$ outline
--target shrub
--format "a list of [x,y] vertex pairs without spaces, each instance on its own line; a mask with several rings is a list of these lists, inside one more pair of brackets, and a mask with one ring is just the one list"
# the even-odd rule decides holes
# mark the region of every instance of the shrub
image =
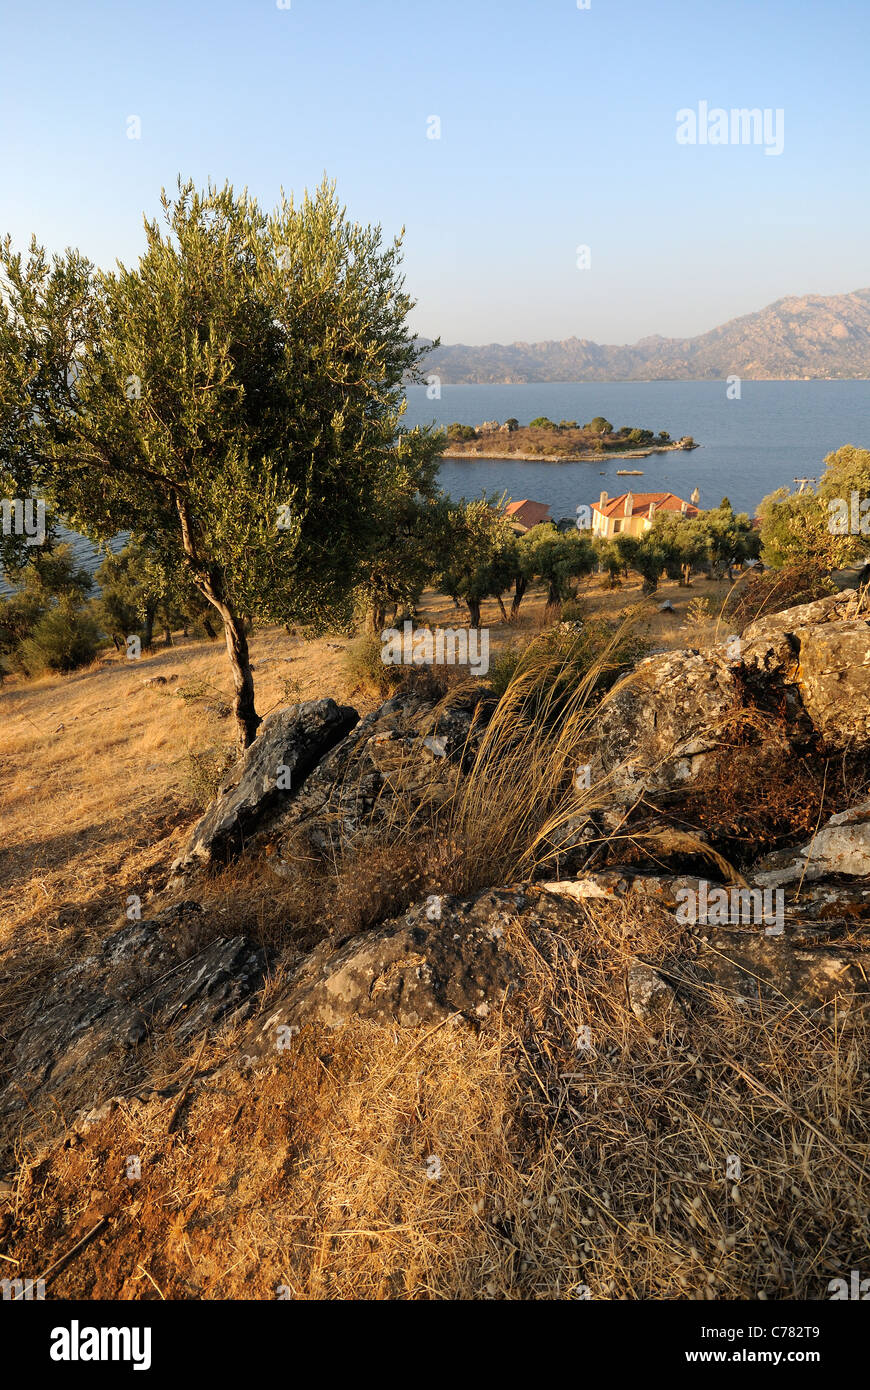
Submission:
[[236,760],[235,750],[228,747],[213,747],[198,751],[188,750],[186,756],[185,783],[190,799],[199,810],[204,811],[215,798],[225,776]]
[[762,616],[768,616],[837,592],[823,566],[808,559],[774,571],[759,572],[753,569],[739,581],[726,600],[723,612],[739,629]]
[[561,611],[561,616],[563,621],[576,623],[584,621],[587,616],[587,612],[586,607],[582,601],[577,599],[570,599],[562,604]]
[[522,654],[522,649],[513,643],[504,649],[491,660],[488,681],[497,697],[501,698],[507,690],[517,670]]
[[688,604],[683,624],[683,629],[690,644],[699,648],[710,635],[711,627],[714,617],[712,605],[709,599],[705,597],[693,597]]
[[94,660],[101,644],[99,627],[88,609],[78,609],[66,603],[61,603],[47,611],[38,621],[29,637],[24,638],[17,649],[17,659],[26,675],[31,676],[47,671],[68,672],[89,664]]
[[200,699],[212,692],[208,684],[201,680],[193,680],[177,687],[173,693],[177,698],[183,699],[185,703]]
[[399,686],[407,673],[404,667],[386,664],[381,660],[382,644],[378,636],[366,635],[360,637],[347,648],[343,658],[344,673],[351,693],[360,690],[386,699]]

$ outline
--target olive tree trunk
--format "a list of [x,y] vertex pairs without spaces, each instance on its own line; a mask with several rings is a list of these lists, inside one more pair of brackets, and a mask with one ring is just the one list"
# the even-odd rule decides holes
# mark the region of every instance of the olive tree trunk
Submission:
[[183,547],[189,562],[193,578],[200,591],[221,617],[232,673],[235,692],[233,708],[237,726],[239,747],[242,752],[254,742],[261,720],[256,711],[253,679],[244,620],[236,613],[232,604],[221,591],[218,582],[200,561],[189,514],[180,498],[177,503],[181,523]]

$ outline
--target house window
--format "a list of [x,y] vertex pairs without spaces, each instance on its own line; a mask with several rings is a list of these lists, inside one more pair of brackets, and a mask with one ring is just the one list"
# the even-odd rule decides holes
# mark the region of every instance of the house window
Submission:
[[615,520],[613,528],[614,534],[618,533],[621,529],[622,525],[622,520]]

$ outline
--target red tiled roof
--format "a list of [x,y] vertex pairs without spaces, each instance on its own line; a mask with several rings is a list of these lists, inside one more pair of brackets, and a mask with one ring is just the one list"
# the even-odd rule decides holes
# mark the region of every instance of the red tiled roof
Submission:
[[531,529],[533,526],[550,520],[550,506],[528,499],[522,499],[509,503],[505,510],[506,516]]
[[[635,516],[648,513],[650,503],[654,504],[655,511],[663,510],[681,512],[684,500],[670,492],[651,492],[649,493],[632,493],[633,502],[631,515]],[[597,501],[591,508],[609,518],[625,516],[625,503],[628,493],[624,493],[616,497],[608,499],[603,508]],[[685,515],[690,518],[699,515],[699,509],[687,501]]]

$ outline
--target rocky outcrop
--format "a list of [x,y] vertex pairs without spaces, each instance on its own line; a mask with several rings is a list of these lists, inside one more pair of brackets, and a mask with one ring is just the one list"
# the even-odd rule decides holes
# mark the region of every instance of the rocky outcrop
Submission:
[[697,777],[705,759],[723,745],[719,727],[738,706],[738,694],[731,662],[724,652],[677,651],[654,656],[640,662],[629,680],[606,702],[599,716],[592,776],[597,785],[603,785],[616,803],[629,804],[646,791],[666,795],[678,792]]
[[799,695],[803,709],[827,747],[833,750],[870,748],[870,620],[862,614],[863,602],[857,593],[847,591],[761,619],[744,630],[741,646],[741,660],[748,672],[776,678]]
[[716,648],[659,653],[641,662],[601,709],[592,767],[596,785],[611,794],[616,807],[629,806],[645,793],[664,801],[674,800],[706,770],[729,741],[728,728],[744,717],[748,728],[754,712],[777,710],[785,717],[777,723],[768,717],[755,721],[756,759],[760,771],[815,738],[825,750],[859,752],[870,749],[870,620],[860,614],[860,595],[844,592],[750,623],[739,640],[731,638]]
[[171,868],[175,881],[196,868],[227,860],[241,852],[247,839],[278,817],[282,808],[297,792],[309,774],[360,719],[355,709],[338,705],[330,698],[291,706],[276,712],[265,719],[255,740],[222,783],[217,797],[193,830],[184,851]]
[[748,625],[743,631],[740,644],[740,658],[743,664],[769,674],[796,671],[802,639],[811,629],[854,618],[857,612],[858,596],[853,591],[833,595],[763,617]]
[[716,930],[701,942],[695,964],[701,977],[723,990],[739,1004],[764,998],[776,1010],[786,1001],[829,1017],[833,1008],[842,1021],[856,1005],[867,1004],[870,961],[870,933],[860,945],[840,948],[821,944],[801,945],[801,938],[791,934],[775,938],[756,933]]
[[294,871],[289,865],[300,836],[308,850],[327,858],[375,837],[389,824],[404,823],[424,808],[437,808],[453,796],[463,775],[472,765],[494,701],[486,688],[459,694],[446,708],[435,708],[430,700],[413,694],[394,697],[364,719],[320,764],[275,820],[272,838],[278,853],[269,861],[278,873]]
[[[642,912],[645,904],[654,904],[670,912],[681,910],[676,920],[689,925],[696,947],[686,961],[673,960],[667,973],[656,963],[636,961],[628,968],[627,991],[632,1011],[654,1031],[682,1020],[685,981],[693,979],[724,990],[736,1003],[764,998],[775,1008],[786,999],[825,1013],[835,1004],[841,1016],[870,995],[870,890],[864,877],[853,885],[843,884],[844,860],[830,855],[827,876],[799,891],[783,890],[781,926],[772,926],[759,892],[687,875],[646,875],[627,868],[582,875],[579,879],[544,885],[548,893],[576,903],[624,902]],[[833,818],[834,830],[864,829],[869,805]],[[760,888],[765,874],[759,871],[749,877]],[[694,910],[686,914],[686,903],[691,900]]]
[[51,978],[25,1016],[23,1028],[11,1055],[11,1082],[0,1095],[0,1107],[18,1110],[39,1093],[56,1093],[70,1076],[95,1074],[117,1082],[122,1076],[128,1085],[142,1077],[136,1052],[151,1034],[172,1035],[179,1045],[213,1031],[232,1019],[243,1018],[255,992],[262,987],[266,965],[265,953],[242,936],[215,939],[196,950],[191,934],[202,926],[202,911],[197,903],[185,902],[167,910],[152,919],[128,923],[105,939],[99,952]]
[[798,882],[813,881],[836,875],[870,879],[870,800],[856,807],[832,816],[810,841],[796,849],[783,850],[764,859],[753,872],[752,881],[762,887],[774,888]]
[[411,907],[404,915],[338,945],[325,941],[301,964],[284,995],[274,1002],[240,1047],[242,1055],[255,1063],[277,1058],[310,1023],[335,1028],[353,1018],[402,1027],[436,1024],[453,1016],[471,1025],[482,1023],[508,1000],[520,1001],[540,961],[578,967],[577,946],[594,926],[586,912],[622,900],[639,914],[652,908],[669,915],[691,894],[722,892],[732,902],[730,914],[701,912],[686,928],[686,916],[676,915],[673,940],[683,942],[681,952],[664,962],[634,958],[626,969],[626,995],[634,1016],[652,1032],[690,1027],[693,1016],[708,1009],[710,988],[722,989],[737,1005],[748,1000],[778,1009],[785,998],[824,1012],[835,1004],[841,1015],[870,994],[870,895],[842,894],[829,884],[817,885],[811,896],[786,903],[782,927],[768,928],[766,919],[749,910],[762,897],[738,899],[739,889],[686,876],[642,875],[627,869],[585,875],[582,880],[488,890],[467,899],[432,897]]
[[326,942],[310,955],[287,994],[258,1026],[245,1051],[254,1056],[282,1050],[282,1042],[302,1024],[315,1021],[332,1028],[355,1016],[409,1028],[458,1014],[470,1021],[482,1019],[520,977],[518,962],[510,947],[511,926],[521,919],[528,902],[524,894],[506,889],[491,891],[466,901],[434,896],[415,906],[402,916],[350,940],[338,949]]
[[870,623],[864,617],[810,628],[801,639],[800,662],[796,683],[805,709],[828,748],[835,750],[870,748]]
[[644,962],[635,960],[630,966],[627,979],[627,988],[630,1005],[635,1016],[653,1031],[663,1030],[669,1025],[679,1025],[685,1021],[685,1015],[673,988],[660,973]]

